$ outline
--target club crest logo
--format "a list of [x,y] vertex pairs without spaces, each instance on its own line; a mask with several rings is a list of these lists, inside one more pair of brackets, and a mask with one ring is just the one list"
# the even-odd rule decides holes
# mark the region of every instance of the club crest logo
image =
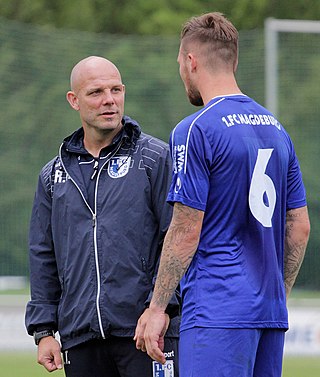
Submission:
[[174,377],[174,361],[172,360],[167,360],[165,364],[163,365],[155,361],[153,361],[153,377]]
[[108,175],[112,178],[120,178],[125,176],[128,172],[131,165],[131,157],[129,156],[116,156],[118,157],[113,157],[110,161],[108,167]]

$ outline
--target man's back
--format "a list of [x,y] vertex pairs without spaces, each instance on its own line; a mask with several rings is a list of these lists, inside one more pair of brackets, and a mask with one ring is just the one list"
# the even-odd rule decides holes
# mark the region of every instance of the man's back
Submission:
[[201,110],[181,122],[172,133],[171,142],[176,163],[173,182],[169,197],[172,202],[178,202],[205,212],[200,241],[198,250],[182,283],[184,302],[183,320],[181,329],[197,326],[241,328],[252,328],[265,327],[288,328],[285,292],[283,285],[283,247],[285,210],[305,205],[305,194],[293,146],[286,132],[276,119],[268,111],[243,94],[214,98]]

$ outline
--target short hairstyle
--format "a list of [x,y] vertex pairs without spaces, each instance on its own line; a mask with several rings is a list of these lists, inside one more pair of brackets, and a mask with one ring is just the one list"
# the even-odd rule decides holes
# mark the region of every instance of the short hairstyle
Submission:
[[204,47],[203,52],[206,56],[208,65],[218,58],[227,66],[232,66],[234,72],[236,70],[238,59],[238,32],[234,25],[221,13],[217,12],[213,12],[190,18],[184,25],[182,29],[180,39],[184,44],[195,43],[200,47]]

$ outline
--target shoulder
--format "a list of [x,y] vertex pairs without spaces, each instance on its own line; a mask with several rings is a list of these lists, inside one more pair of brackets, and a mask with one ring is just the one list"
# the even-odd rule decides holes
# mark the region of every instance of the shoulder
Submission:
[[180,145],[189,143],[190,138],[198,138],[198,135],[205,134],[208,128],[208,123],[204,117],[202,117],[203,109],[185,118],[178,123],[171,133],[170,138],[170,144],[178,144]]
[[166,142],[155,137],[142,132],[139,137],[137,141],[137,148],[136,152],[139,153],[142,161],[149,177],[159,174],[164,171],[171,171],[171,160],[169,146]]
[[43,167],[41,170],[40,175],[40,177],[47,190],[47,191],[51,191],[54,173],[57,164],[60,164],[58,155],[56,156],[45,165]]
[[142,132],[139,137],[137,141],[138,146],[139,145],[141,152],[142,155],[145,156],[155,159],[158,159],[160,156],[165,155],[169,152],[169,145],[165,142],[164,141],[153,136]]
[[51,174],[52,171],[57,160],[58,160],[58,156],[55,157],[44,165],[41,170],[41,176],[44,178]]

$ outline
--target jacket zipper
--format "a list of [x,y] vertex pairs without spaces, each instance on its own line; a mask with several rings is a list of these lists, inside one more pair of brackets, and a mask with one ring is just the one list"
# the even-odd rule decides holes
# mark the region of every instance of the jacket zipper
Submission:
[[99,163],[98,160],[95,160],[93,170],[94,168],[93,173],[90,178],[92,180],[93,180],[98,171],[98,167]]
[[85,198],[79,186],[78,185],[68,172],[63,162],[61,152],[63,144],[60,147],[59,157],[64,170],[69,176],[71,180],[79,192],[85,204],[89,210],[92,216],[92,224],[94,232],[94,246],[95,260],[97,280],[97,286],[96,307],[100,331],[102,338],[104,339],[106,338],[105,333],[103,329],[101,314],[99,302],[100,300],[101,286],[100,273],[98,253],[97,238],[97,193],[98,183],[101,172],[104,167],[111,159],[120,149],[124,141],[121,141],[118,146],[114,152],[110,152],[110,155],[107,156],[106,160],[98,172],[95,189],[94,208],[94,212],[91,208]]

